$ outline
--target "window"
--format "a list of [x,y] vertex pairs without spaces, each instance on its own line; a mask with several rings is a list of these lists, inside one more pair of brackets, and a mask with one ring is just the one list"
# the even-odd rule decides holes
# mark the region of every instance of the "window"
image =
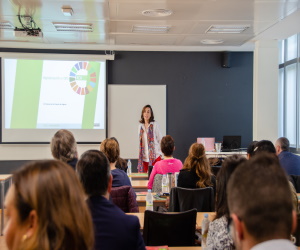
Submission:
[[296,152],[300,152],[300,34],[295,34],[279,43],[279,135],[289,138],[291,150]]

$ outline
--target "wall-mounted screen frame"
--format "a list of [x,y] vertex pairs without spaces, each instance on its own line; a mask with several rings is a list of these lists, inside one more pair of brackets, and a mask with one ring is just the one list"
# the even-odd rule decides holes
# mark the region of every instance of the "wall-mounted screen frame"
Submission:
[[29,53],[0,53],[1,61],[1,143],[49,143],[55,132],[60,129],[68,129],[73,133],[78,143],[98,143],[106,138],[107,134],[107,104],[106,100],[107,96],[106,63],[105,58],[101,59],[101,55]]

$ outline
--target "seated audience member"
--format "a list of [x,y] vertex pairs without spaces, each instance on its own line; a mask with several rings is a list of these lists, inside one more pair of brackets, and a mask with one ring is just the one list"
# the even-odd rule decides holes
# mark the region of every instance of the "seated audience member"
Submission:
[[117,143],[115,139],[105,139],[100,145],[100,151],[102,151],[107,157],[110,163],[111,175],[112,173],[113,179],[112,185],[113,187],[126,186],[131,186],[131,183],[129,178],[125,172],[123,170],[116,168],[116,164],[120,154],[119,144]]
[[216,180],[214,175],[211,173],[211,169],[205,154],[205,149],[203,145],[198,143],[194,143],[190,146],[188,157],[185,159],[183,167],[178,176],[178,187],[189,188],[196,188],[213,187],[215,193]]
[[290,189],[287,178],[276,156],[262,153],[255,156],[237,168],[232,175],[228,183],[227,189],[229,210],[232,221],[229,228],[234,240],[236,248],[245,250],[250,249],[260,250],[264,249],[281,250],[297,249],[290,240],[290,236],[296,228],[296,214],[293,208],[292,200],[290,196]]
[[240,155],[233,155],[228,157],[224,160],[221,168],[217,175],[216,198],[216,216],[214,220],[210,223],[209,228],[206,244],[207,244],[207,249],[222,250],[228,250],[235,249],[232,237],[231,236],[228,231],[228,222],[230,217],[229,212],[227,201],[227,192],[226,190],[228,181],[231,175],[239,165],[247,160],[244,156]]
[[[267,140],[262,140],[257,142],[253,151],[253,152],[252,156],[256,155],[262,152],[268,152],[266,153],[276,154],[276,150],[274,145],[271,141]],[[250,157],[251,159],[251,156]]]
[[[118,159],[116,163],[116,166],[115,167],[119,169],[124,170],[127,174],[127,168],[128,168],[126,160],[122,159],[124,158],[118,157]],[[118,140],[114,137],[109,138],[115,140],[118,144],[119,147],[119,143]]]
[[248,145],[247,152],[247,158],[250,159],[254,154],[254,150],[258,141],[253,141]]
[[279,137],[275,143],[276,153],[279,159],[281,165],[288,175],[300,175],[300,156],[294,154],[290,152],[289,151],[289,141],[288,139],[284,137]]
[[62,161],[68,164],[69,165],[75,170],[76,164],[78,160],[77,145],[76,141],[73,135],[70,131],[64,129],[60,129],[62,130],[57,131],[53,137],[50,144],[51,148],[51,151],[54,158]]
[[165,135],[162,139],[160,144],[161,150],[164,155],[164,160],[163,160],[156,162],[152,170],[149,180],[148,185],[148,189],[152,189],[154,179],[156,174],[165,174],[179,172],[182,167],[182,163],[180,160],[173,158],[173,151],[175,150],[175,146],[173,138],[169,135]]
[[[268,153],[272,155],[276,156],[276,151],[275,147],[271,141],[267,140],[262,140],[258,142],[257,142],[253,155],[257,155],[263,153]],[[297,212],[299,211],[298,202],[298,197],[294,186],[289,180],[289,183],[292,195],[293,202],[294,208]]]
[[95,249],[98,250],[139,249],[145,249],[144,243],[140,231],[140,225],[137,217],[132,215],[127,215],[107,199],[109,199],[109,193],[112,187],[112,177],[110,173],[109,161],[108,160],[104,153],[97,150],[90,150],[83,153],[77,165],[77,172],[86,192],[88,199],[87,201],[91,210],[95,233]]
[[5,229],[5,239],[9,250],[21,249],[25,250],[40,249],[45,249],[52,250],[56,249],[93,250],[94,240],[93,226],[89,209],[85,200],[85,195],[81,185],[74,171],[66,164],[60,161],[54,160],[48,160],[46,161],[38,161],[29,163],[20,169],[13,173],[13,184],[6,195],[5,204],[7,217],[7,221]]

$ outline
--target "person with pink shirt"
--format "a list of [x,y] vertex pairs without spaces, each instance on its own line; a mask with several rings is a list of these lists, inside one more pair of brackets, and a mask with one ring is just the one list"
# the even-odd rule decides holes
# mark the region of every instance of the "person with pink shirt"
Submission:
[[164,160],[163,160],[156,162],[151,173],[148,183],[148,189],[152,189],[154,180],[156,174],[165,174],[179,172],[183,165],[181,161],[177,159],[173,158],[173,152],[175,149],[175,144],[173,138],[169,135],[165,135],[161,140],[161,145],[160,143],[162,153],[164,154]]

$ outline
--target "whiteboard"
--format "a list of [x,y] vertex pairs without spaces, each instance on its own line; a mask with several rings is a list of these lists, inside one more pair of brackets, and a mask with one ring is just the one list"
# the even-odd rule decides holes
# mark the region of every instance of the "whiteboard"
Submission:
[[153,110],[155,120],[158,124],[163,137],[166,135],[166,85],[118,85],[108,84],[108,112],[107,116],[108,122],[108,137],[116,137],[120,145],[120,157],[127,159],[138,159],[138,150],[139,144],[138,127],[142,109],[145,105],[150,104]]

